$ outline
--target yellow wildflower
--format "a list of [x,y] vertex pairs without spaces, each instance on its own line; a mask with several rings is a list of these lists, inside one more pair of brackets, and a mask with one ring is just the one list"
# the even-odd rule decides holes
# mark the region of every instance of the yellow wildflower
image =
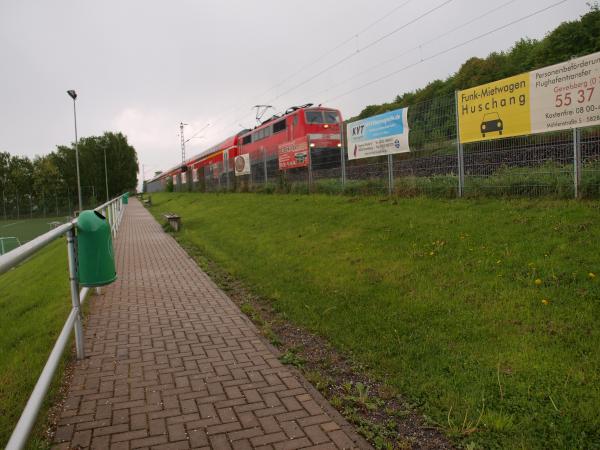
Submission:
[[536,278],[534,282],[536,286],[540,286],[542,284],[542,280],[538,278],[537,280]]
[[541,304],[547,305],[549,304],[549,300],[545,299],[544,298],[541,302],[543,303]]
[[587,274],[589,275],[588,276],[592,279],[596,278],[596,277],[595,273],[591,272]]

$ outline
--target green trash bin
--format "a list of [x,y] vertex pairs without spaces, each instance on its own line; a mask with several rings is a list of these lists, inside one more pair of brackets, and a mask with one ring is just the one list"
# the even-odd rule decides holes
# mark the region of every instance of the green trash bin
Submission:
[[77,222],[77,240],[78,272],[79,284],[83,286],[96,287],[109,284],[116,280],[117,276],[116,274],[111,232],[109,224],[105,217],[97,211],[85,210],[79,216]]
[[128,204],[129,193],[127,192],[126,191],[123,195],[123,204]]

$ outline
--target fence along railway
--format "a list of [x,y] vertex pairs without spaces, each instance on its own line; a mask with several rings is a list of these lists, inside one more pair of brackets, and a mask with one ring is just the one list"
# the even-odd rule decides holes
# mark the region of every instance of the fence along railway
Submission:
[[[273,116],[251,130],[244,130],[146,182],[145,189],[149,193],[167,190],[182,191],[264,191],[380,193],[407,195],[427,194],[448,197],[468,195],[512,195],[598,198],[600,194],[600,118],[600,89],[595,89],[600,79],[600,54],[596,53],[549,67],[511,77],[419,103],[394,111],[395,115],[406,109],[405,136],[409,145],[403,149],[398,141],[387,152],[372,151],[364,157],[356,157],[356,147],[349,149],[348,138],[353,139],[351,124],[343,125],[341,113],[335,109],[310,104],[289,108],[281,117]],[[379,128],[380,137],[371,141],[378,148],[394,140],[381,129],[390,128],[382,114],[371,118],[374,129]],[[568,121],[558,122],[551,118],[565,111],[573,118]],[[243,158],[244,171],[236,171],[236,159]],[[354,128],[362,133],[362,125]]]

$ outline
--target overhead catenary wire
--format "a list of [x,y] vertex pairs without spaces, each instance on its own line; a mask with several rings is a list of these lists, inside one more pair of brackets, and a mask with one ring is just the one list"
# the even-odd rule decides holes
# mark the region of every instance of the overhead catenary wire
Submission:
[[553,8],[568,1],[569,0],[562,0],[548,6],[533,12],[527,15],[474,37],[441,51],[389,73],[336,96],[329,98],[324,102],[329,102],[338,99],[369,86],[391,77],[401,72],[442,55],[456,49],[482,38],[492,34],[520,22]]
[[[270,99],[267,103],[271,103],[283,96],[288,94],[293,91],[313,80],[334,68],[338,66],[344,62],[369,49],[400,31],[437,11],[448,4],[453,2],[455,0],[446,0],[418,16],[388,32],[374,40],[370,42],[362,48],[354,52],[347,55],[333,64],[320,71],[316,74],[290,88],[284,92]],[[226,126],[230,126],[238,122],[247,116],[247,114],[234,120]]]
[[[518,0],[510,0],[485,12],[449,30],[411,48],[399,54],[385,60],[336,83],[335,87],[338,87],[348,82],[373,71],[414,51],[432,43],[457,31],[515,2]],[[325,93],[331,90],[331,86],[314,94],[315,97]]]
[[[305,64],[287,76],[281,81],[272,86],[259,95],[252,97],[255,99],[260,100],[263,96],[276,89],[295,77],[300,73],[311,67],[347,44],[358,38],[361,35],[386,19],[391,15],[414,0],[407,0],[402,3],[394,7],[383,15],[360,30],[347,38],[335,46],[309,62]],[[242,108],[234,105],[225,110],[220,116],[223,116],[231,110],[236,111]],[[218,116],[218,118],[213,120],[213,124],[223,119]]]
[[[506,28],[564,3],[569,0],[562,0],[515,20],[455,45],[415,62],[398,69],[340,94],[329,98],[322,103],[326,103],[341,98],[359,90],[391,77],[396,74],[418,65],[456,49],[474,41]],[[460,25],[419,45],[415,48],[421,47],[441,38],[477,20],[514,2],[514,0],[507,2]],[[377,39],[379,40],[384,39],[385,35]],[[238,118],[235,123],[239,122],[243,117],[240,119]],[[370,45],[375,43],[377,41],[373,41]],[[439,7],[444,6],[444,4],[439,5]]]
[[313,80],[334,68],[354,57],[358,54],[373,47],[379,43],[405,28],[413,24],[453,2],[455,0],[445,0],[440,4],[428,10],[422,14],[387,33],[372,41],[357,51],[347,55],[339,60],[323,69],[316,74],[290,88],[281,94],[271,100],[275,100],[291,92]]
[[260,96],[264,95],[280,86],[281,86],[308,68],[321,61],[326,57],[330,55],[347,44],[358,38],[362,34],[381,22],[387,18],[392,14],[414,0],[407,0],[394,8],[378,19],[368,25],[359,31],[338,44],[318,57],[305,64],[276,85],[270,88]]

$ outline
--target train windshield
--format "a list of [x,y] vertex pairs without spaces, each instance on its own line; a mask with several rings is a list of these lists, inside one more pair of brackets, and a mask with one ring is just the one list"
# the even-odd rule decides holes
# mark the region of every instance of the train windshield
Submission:
[[339,115],[337,111],[332,111],[329,110],[325,111],[305,111],[307,124],[330,124],[339,123]]

